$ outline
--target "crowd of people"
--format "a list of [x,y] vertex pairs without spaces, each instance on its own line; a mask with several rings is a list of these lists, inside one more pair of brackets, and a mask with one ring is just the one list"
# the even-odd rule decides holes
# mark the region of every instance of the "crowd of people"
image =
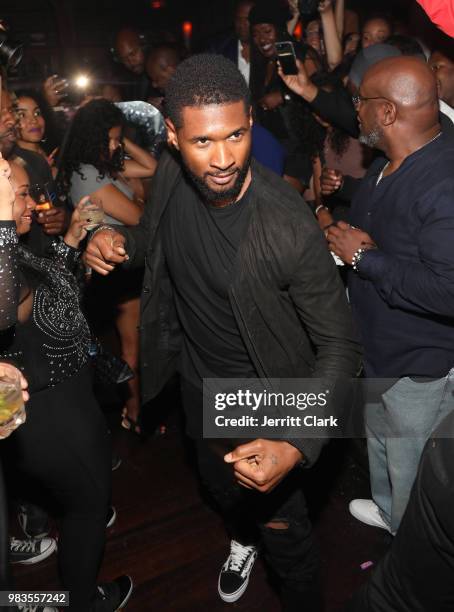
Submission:
[[[315,464],[329,439],[328,426],[318,438],[306,432],[241,442],[203,437],[204,380],[211,379],[312,379],[330,394],[330,411],[349,404],[363,417],[363,432],[367,442],[371,499],[352,499],[348,511],[363,524],[387,531],[393,544],[368,581],[346,604],[348,612],[446,612],[454,610],[453,436],[454,432],[454,257],[449,231],[454,230],[454,42],[444,32],[424,41],[387,14],[358,15],[344,6],[344,0],[322,0],[312,14],[300,13],[301,2],[238,0],[230,35],[212,41],[204,53],[191,55],[171,39],[148,46],[141,31],[125,25],[114,35],[113,58],[132,74],[128,90],[104,82],[63,113],[66,82],[54,74],[34,89],[12,91],[3,69],[0,129],[0,381],[16,372],[26,408],[26,419],[0,424],[0,447],[5,480],[0,472],[0,590],[12,589],[10,563],[36,563],[56,552],[62,589],[69,591],[71,612],[112,612],[123,608],[134,591],[129,572],[98,585],[106,534],[117,513],[111,503],[111,472],[118,466],[94,378],[102,374],[119,387],[122,400],[120,424],[133,435],[143,436],[142,409],[178,373],[186,431],[196,451],[198,475],[221,513],[232,544],[219,573],[218,594],[228,604],[243,597],[259,553],[277,576],[283,611],[324,611],[320,559],[307,508],[300,474]],[[118,335],[117,355],[110,354],[102,345],[105,329]],[[7,517],[17,511],[24,538],[10,536]],[[281,42],[293,51],[294,70],[288,70],[279,53]],[[55,612],[59,606],[20,604],[21,611]],[[360,406],[351,390],[353,381],[363,381],[364,399]],[[58,545],[49,535],[49,512],[58,520]],[[166,146],[150,144],[165,121]]]

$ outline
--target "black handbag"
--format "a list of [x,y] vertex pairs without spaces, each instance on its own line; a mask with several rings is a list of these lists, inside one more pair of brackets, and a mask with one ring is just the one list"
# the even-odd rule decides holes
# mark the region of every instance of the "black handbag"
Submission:
[[130,380],[134,377],[134,373],[127,363],[122,359],[116,356],[104,348],[98,339],[93,339],[89,350],[89,354],[93,363],[95,377],[95,381],[104,384],[121,384]]

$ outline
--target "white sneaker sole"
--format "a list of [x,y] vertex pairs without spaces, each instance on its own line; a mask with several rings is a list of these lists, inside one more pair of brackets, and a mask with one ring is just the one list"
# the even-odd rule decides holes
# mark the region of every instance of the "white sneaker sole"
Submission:
[[247,578],[241,587],[236,591],[232,593],[225,593],[221,590],[220,583],[220,574],[218,580],[218,594],[222,600],[228,603],[233,603],[239,599],[244,593],[248,586],[251,573],[258,556],[258,551],[256,550],[253,557],[252,561],[250,563],[250,567]]
[[57,548],[57,543],[53,539],[51,545],[44,551],[38,555],[28,559],[17,561],[12,560],[11,563],[14,564],[23,564],[23,565],[39,563],[51,555]]
[[106,528],[108,528],[112,527],[115,522],[117,517],[117,513],[116,512],[115,507],[111,506],[113,513],[109,521],[106,525]]
[[238,590],[233,593],[228,594],[221,591],[220,584],[220,579],[218,579],[218,591],[220,598],[224,601],[228,603],[233,603],[237,601],[244,593],[247,588],[249,581],[250,576],[248,576],[244,583]]
[[128,576],[130,580],[130,588],[128,592],[120,604],[118,608],[115,609],[115,612],[120,612],[123,607],[127,604],[131,596],[134,586],[133,582],[130,576]]

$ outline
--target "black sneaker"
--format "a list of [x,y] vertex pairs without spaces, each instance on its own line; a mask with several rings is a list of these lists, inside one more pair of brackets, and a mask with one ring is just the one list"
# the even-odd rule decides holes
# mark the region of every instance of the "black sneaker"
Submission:
[[21,540],[14,538],[10,538],[10,562],[16,564],[35,564],[47,558],[56,550],[57,546],[55,539],[46,537],[38,540],[33,539]]
[[231,540],[231,549],[230,554],[223,566],[220,572],[218,582],[218,593],[223,601],[231,603],[237,601],[246,590],[249,580],[251,571],[258,554],[256,545],[244,546],[235,540]]
[[30,503],[24,503],[19,506],[18,517],[18,521],[25,535],[29,538],[40,539],[46,537],[50,532],[50,526],[48,514],[40,507]]
[[122,575],[111,582],[102,584],[97,587],[97,591],[92,609],[92,612],[115,612],[123,608],[127,603],[133,590],[133,583],[131,578],[126,575]]
[[115,507],[111,506],[110,506],[108,511],[106,527],[108,528],[112,527],[116,520],[117,515],[116,512]]

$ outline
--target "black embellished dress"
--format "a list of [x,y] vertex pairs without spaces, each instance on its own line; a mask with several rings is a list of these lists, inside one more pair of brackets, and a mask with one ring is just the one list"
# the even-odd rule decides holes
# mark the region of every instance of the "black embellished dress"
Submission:
[[14,467],[16,487],[22,498],[39,495],[38,503],[48,505],[59,517],[59,568],[63,588],[71,593],[69,611],[89,612],[96,587],[96,580],[104,549],[106,519],[110,501],[111,459],[110,442],[105,420],[93,394],[91,370],[89,360],[90,331],[79,305],[78,285],[72,271],[80,253],[63,242],[55,242],[51,258],[40,258],[18,243],[14,222],[0,222],[0,312],[3,330],[0,334],[0,359],[11,362],[22,370],[29,383],[30,399],[26,407],[27,421],[0,445],[5,467]]

